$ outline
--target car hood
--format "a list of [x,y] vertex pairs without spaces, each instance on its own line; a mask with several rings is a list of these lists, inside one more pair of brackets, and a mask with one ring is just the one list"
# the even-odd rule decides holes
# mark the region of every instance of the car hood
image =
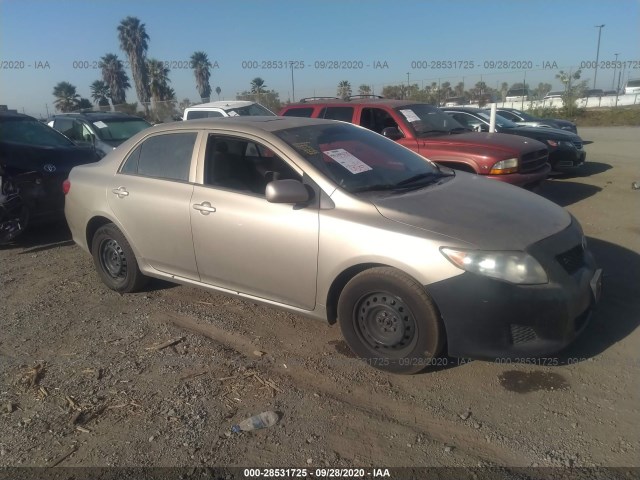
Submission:
[[541,128],[520,126],[513,128],[501,128],[501,132],[534,138],[538,140],[544,140],[549,139],[559,141],[567,141],[572,142],[581,140],[579,136],[570,132],[553,128]]
[[528,140],[501,133],[485,133],[475,132],[422,138],[418,138],[419,146],[432,148],[440,146],[447,147],[457,147],[479,149],[493,148],[511,153],[515,151],[519,152],[545,148],[545,146],[537,144]]
[[7,169],[21,171],[25,172],[30,171],[37,171],[47,173],[67,173],[74,167],[78,165],[95,162],[99,159],[93,147],[83,147],[79,146],[69,147],[46,147],[27,145],[10,142],[0,142],[0,164],[4,165]]
[[370,199],[381,215],[390,220],[454,238],[480,249],[493,250],[521,250],[568,227],[572,218],[564,209],[540,196],[517,187],[463,172],[456,172],[456,177],[439,185],[434,185],[410,192],[391,195],[380,195]]

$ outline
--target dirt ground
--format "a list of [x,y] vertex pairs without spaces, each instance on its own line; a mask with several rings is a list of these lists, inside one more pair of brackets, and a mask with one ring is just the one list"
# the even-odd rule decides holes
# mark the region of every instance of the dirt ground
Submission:
[[[34,230],[0,252],[0,466],[253,466],[305,467],[482,466],[640,466],[640,329],[640,190],[632,190],[632,181],[640,181],[640,128],[580,128],[582,138],[593,143],[586,146],[588,165],[576,175],[546,181],[538,193],[565,207],[579,219],[605,275],[603,299],[588,329],[566,353],[535,365],[443,359],[440,365],[415,376],[398,376],[378,371],[354,359],[341,339],[339,328],[269,308],[192,288],[155,281],[141,294],[118,295],[100,284],[90,257],[74,245],[65,226]],[[230,433],[231,426],[250,415],[269,410],[280,412],[282,420],[272,428],[241,434]]]

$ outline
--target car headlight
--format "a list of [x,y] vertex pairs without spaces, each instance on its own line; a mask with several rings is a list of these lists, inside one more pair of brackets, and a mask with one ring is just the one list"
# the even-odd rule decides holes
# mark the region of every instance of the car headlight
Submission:
[[440,252],[457,267],[466,271],[517,284],[541,284],[548,283],[548,278],[545,271],[538,261],[526,252],[518,251],[490,251],[466,250],[442,247]]
[[508,159],[502,160],[494,164],[491,169],[489,174],[495,175],[515,173],[518,171],[518,158],[510,158]]
[[554,140],[548,139],[547,138],[546,143],[549,145],[553,147],[557,147],[558,146],[558,142]]
[[574,146],[572,142],[568,141],[560,141],[559,140],[558,145],[568,147],[572,147]]

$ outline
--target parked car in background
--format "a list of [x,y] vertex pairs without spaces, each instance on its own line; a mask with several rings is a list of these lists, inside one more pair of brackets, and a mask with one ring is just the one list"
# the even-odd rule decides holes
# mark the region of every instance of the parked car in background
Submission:
[[548,92],[543,98],[543,101],[558,99],[562,99],[564,92],[558,91]]
[[498,107],[496,110],[499,115],[519,125],[537,127],[555,128],[572,132],[573,133],[577,133],[577,128],[574,123],[566,120],[559,119],[539,118],[517,109],[510,108]]
[[441,103],[441,106],[455,106],[464,105],[470,102],[469,101],[466,97],[450,97],[446,99]]
[[440,353],[468,357],[528,357],[551,354],[567,346],[583,330],[600,295],[601,270],[597,269],[578,221],[558,205],[530,192],[439,166],[380,135],[345,122],[293,117],[241,117],[171,123],[143,131],[97,165],[75,167],[68,178],[65,212],[75,242],[92,256],[99,276],[108,287],[123,294],[141,289],[147,276],[200,287],[338,324],[350,349],[372,366],[397,373],[414,373],[427,367]]
[[624,88],[624,94],[636,94],[640,93],[640,79],[631,79],[633,80],[628,80]]
[[186,108],[183,115],[183,120],[237,116],[274,116],[275,114],[257,102],[249,101],[215,101],[191,106]]
[[98,161],[98,156],[93,146],[78,146],[59,132],[32,117],[16,113],[0,112],[0,244],[10,242],[30,225],[55,221],[63,218],[64,199],[62,183],[73,166]]
[[507,135],[483,134],[473,133],[435,107],[427,104],[410,101],[370,98],[347,100],[325,98],[287,105],[280,111],[279,115],[331,119],[353,123],[388,137],[419,154],[442,165],[474,173],[489,178],[527,188],[534,188],[547,177],[550,170],[546,146],[534,141],[515,138]]
[[150,127],[150,123],[140,117],[114,112],[87,112],[83,113],[70,113],[56,114],[50,118],[47,124],[60,132],[78,144],[94,145],[99,156],[103,157],[125,141],[140,131]]
[[[552,128],[542,128],[521,126],[497,114],[495,127],[497,132],[525,137],[536,140],[545,144],[549,152],[549,162],[553,170],[557,172],[568,172],[585,163],[586,153],[583,148],[583,141],[579,136],[570,132]],[[485,133],[489,131],[490,121],[490,113],[483,109],[466,107],[447,107],[442,110],[467,128]]]
[[505,101],[510,102],[526,101],[529,100],[530,93],[528,88],[517,88],[515,89],[509,89],[506,94]]

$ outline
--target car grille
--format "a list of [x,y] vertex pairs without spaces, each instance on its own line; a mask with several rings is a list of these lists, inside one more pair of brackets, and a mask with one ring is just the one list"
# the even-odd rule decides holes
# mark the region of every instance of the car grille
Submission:
[[556,256],[556,258],[558,261],[569,274],[572,274],[579,270],[584,264],[584,250],[582,246],[578,245],[567,251],[563,253]]
[[510,326],[512,341],[513,345],[525,343],[535,340],[538,337],[532,327],[514,324],[511,324]]
[[574,141],[572,142],[576,149],[581,150],[583,147],[583,143],[580,141]]
[[541,167],[548,162],[548,149],[542,149],[536,151],[530,152],[523,155],[521,159],[521,172],[524,173],[534,171]]

